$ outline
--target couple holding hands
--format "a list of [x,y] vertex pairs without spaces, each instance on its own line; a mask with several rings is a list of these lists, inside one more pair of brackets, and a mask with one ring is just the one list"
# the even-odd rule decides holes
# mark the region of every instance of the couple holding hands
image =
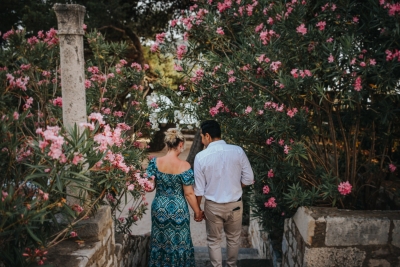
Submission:
[[[213,120],[206,120],[201,125],[201,136],[205,149],[196,155],[193,171],[189,163],[178,158],[179,154],[183,151],[185,142],[183,134],[178,129],[169,129],[166,133],[165,142],[169,150],[165,156],[151,159],[146,171],[149,178],[154,176],[156,194],[151,207],[152,229],[151,234],[149,267],[195,267],[194,251],[190,231],[190,217],[187,202],[195,213],[195,222],[206,220],[207,243],[212,266],[217,267],[222,267],[221,238],[222,228],[225,232],[227,244],[227,266],[236,267],[242,224],[243,205],[241,200],[242,194],[242,187],[252,184],[254,177],[248,158],[241,147],[228,144],[221,138],[221,130],[219,124]],[[204,211],[200,208],[200,204],[203,197],[205,198]]]

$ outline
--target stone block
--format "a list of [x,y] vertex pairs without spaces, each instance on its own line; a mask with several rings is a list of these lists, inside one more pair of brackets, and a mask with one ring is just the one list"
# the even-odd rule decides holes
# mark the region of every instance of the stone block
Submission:
[[295,215],[293,216],[293,220],[298,230],[306,244],[311,245],[312,241],[312,237],[314,236],[315,223],[315,219],[311,216],[312,211],[305,207],[299,207]]
[[310,248],[306,247],[303,262],[303,267],[325,267],[348,266],[363,266],[363,262],[366,256],[366,253],[356,248],[330,248],[326,247],[322,248]]
[[112,219],[111,216],[111,211],[109,206],[101,206],[95,216],[88,219],[80,222],[75,226],[78,236],[86,241],[90,240],[91,241],[99,241],[103,239],[103,234],[107,228],[111,228]]
[[392,245],[400,248],[400,220],[393,220],[394,228],[393,227],[392,238]]
[[368,267],[391,267],[391,264],[387,261],[383,259],[370,259],[368,263]]
[[348,217],[333,217],[327,216],[326,221],[326,231],[325,246],[343,246],[366,245],[384,245],[388,244],[389,235],[390,221],[388,218]]

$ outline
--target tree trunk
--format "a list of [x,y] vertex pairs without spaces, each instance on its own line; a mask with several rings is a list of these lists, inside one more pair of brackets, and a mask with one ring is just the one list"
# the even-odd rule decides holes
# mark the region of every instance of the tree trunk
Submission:
[[198,129],[193,140],[193,142],[187,158],[186,161],[189,162],[192,168],[193,170],[194,168],[194,160],[197,153],[203,150],[204,145],[202,144],[201,137],[201,129]]

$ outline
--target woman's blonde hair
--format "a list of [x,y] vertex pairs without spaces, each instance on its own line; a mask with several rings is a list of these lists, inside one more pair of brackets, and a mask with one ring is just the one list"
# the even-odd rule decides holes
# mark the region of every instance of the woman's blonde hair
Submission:
[[165,132],[165,136],[164,141],[168,148],[169,149],[173,149],[177,148],[180,142],[185,142],[185,139],[182,133],[179,129],[175,128],[170,128]]

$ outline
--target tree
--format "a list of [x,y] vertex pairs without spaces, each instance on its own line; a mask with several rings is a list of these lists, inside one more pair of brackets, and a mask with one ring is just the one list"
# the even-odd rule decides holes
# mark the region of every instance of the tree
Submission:
[[37,32],[44,29],[57,28],[57,23],[55,15],[52,9],[55,3],[66,4],[79,4],[86,7],[86,11],[85,22],[88,26],[88,30],[96,29],[104,34],[108,40],[117,41],[127,40],[130,46],[127,57],[132,62],[144,63],[143,52],[141,48],[141,38],[148,38],[153,37],[156,32],[165,29],[167,23],[173,15],[189,6],[189,0],[163,0],[165,1],[153,0],[149,1],[107,0],[92,1],[86,0],[77,0],[73,1],[69,0],[43,0],[39,1],[33,0],[22,0],[14,1],[6,0],[0,2],[0,14],[3,19],[0,23],[0,31],[4,33],[13,27],[16,29],[19,27],[23,27],[29,35],[36,35]]
[[198,120],[213,118],[222,124],[225,140],[241,145],[247,151],[256,176],[252,208],[266,230],[275,233],[282,231],[284,218],[292,215],[299,206],[316,205],[355,209],[376,209],[379,189],[384,180],[398,179],[397,166],[400,151],[396,145],[400,137],[399,124],[399,74],[400,69],[399,52],[399,4],[385,1],[370,0],[364,1],[350,0],[332,1],[320,0],[306,1],[294,0],[290,1],[246,0],[238,1],[220,0],[216,1],[199,1],[184,15],[170,22],[186,41],[176,44],[173,40],[158,38],[153,50],[158,47],[165,53],[175,55],[177,64],[185,76],[183,94],[188,102],[196,103]]

